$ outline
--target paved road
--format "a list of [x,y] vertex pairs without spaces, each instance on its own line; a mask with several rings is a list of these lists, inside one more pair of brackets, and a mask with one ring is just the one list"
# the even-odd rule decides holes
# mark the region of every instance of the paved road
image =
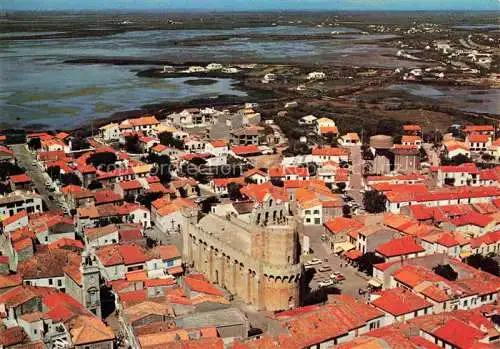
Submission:
[[[316,267],[316,272],[309,286],[313,290],[316,288],[319,280],[328,279],[331,273],[337,271],[341,272],[346,278],[343,282],[334,286],[340,289],[341,293],[357,297],[359,288],[366,288],[369,277],[359,272],[354,268],[350,266],[346,266],[346,263],[341,260],[340,257],[332,253],[325,243],[321,242],[321,234],[313,234],[315,235],[310,237],[310,246],[313,251],[314,258],[317,258],[323,261],[321,265],[325,266],[327,265],[331,267],[331,271],[322,273],[318,272],[319,266]],[[328,262],[324,260],[328,258]]]
[[155,227],[153,225],[153,227],[144,231],[145,236],[157,241],[161,244],[171,244],[175,245],[182,253],[182,234],[180,233],[175,233],[171,234],[162,232]]
[[423,143],[423,148],[426,152],[429,160],[428,161],[431,166],[439,166],[440,164],[440,158],[436,151],[432,148],[432,144],[425,143],[424,145]]
[[361,146],[351,146],[350,149],[350,158],[352,163],[351,168],[350,188],[353,190],[359,190],[364,187],[363,182],[363,163],[361,151]]
[[[33,182],[37,191],[42,197],[45,203],[49,210],[57,210],[61,208],[57,206],[57,201],[55,200],[55,195],[49,192],[45,186],[45,179],[42,172],[41,168],[37,165],[33,165],[33,162],[35,159],[34,155],[28,150],[24,144],[17,144],[11,146],[12,151],[13,150],[15,157],[20,165],[26,169],[28,175],[29,175]],[[54,197],[54,200],[51,200],[49,196]]]

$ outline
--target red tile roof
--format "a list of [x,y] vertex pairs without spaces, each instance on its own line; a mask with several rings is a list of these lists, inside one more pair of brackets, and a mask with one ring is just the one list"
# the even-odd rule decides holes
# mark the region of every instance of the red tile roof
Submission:
[[21,239],[16,241],[12,243],[12,245],[15,251],[18,252],[19,252],[27,248],[33,249],[33,243],[32,239],[28,238],[23,238]]
[[11,328],[0,329],[0,346],[4,348],[9,348],[17,344],[21,344],[29,339],[22,327],[9,327]]
[[3,227],[7,227],[6,226],[16,222],[21,219],[25,217],[27,217],[27,212],[24,210],[23,210],[11,216],[4,219],[1,223]]
[[164,287],[177,285],[175,279],[167,278],[163,279],[149,279],[145,281],[144,286],[147,287]]
[[408,143],[421,142],[422,140],[420,136],[408,135],[403,135],[401,141],[403,143]]
[[210,141],[211,145],[215,148],[219,148],[227,146],[227,140],[223,139],[218,139]]
[[9,177],[11,182],[15,184],[17,184],[28,183],[32,181],[30,177],[27,174],[23,173],[25,174],[14,175]]
[[56,134],[55,137],[61,140],[63,140],[70,136],[71,135],[65,132],[60,132]]
[[224,293],[212,285],[207,279],[190,275],[185,277],[184,282],[187,287],[192,291],[212,295],[224,297]]
[[226,187],[230,184],[233,183],[243,185],[247,182],[245,182],[245,177],[237,177],[235,178],[214,178],[213,180],[215,187]]
[[142,239],[143,237],[142,233],[140,229],[128,229],[124,230],[122,228],[119,232],[120,241],[123,242],[136,241]]
[[488,135],[471,134],[467,136],[467,138],[469,142],[478,143],[487,143],[490,139]]
[[456,226],[460,226],[473,225],[481,227],[485,227],[489,224],[495,220],[491,217],[486,215],[483,215],[473,211],[452,220],[451,221],[452,224]]
[[380,309],[394,316],[399,316],[405,314],[412,313],[418,310],[434,306],[431,303],[411,292],[402,288],[393,288],[391,289],[373,293],[373,295],[380,296],[371,302],[371,304]]
[[123,264],[128,265],[145,263],[147,259],[145,252],[142,248],[134,244],[123,244],[121,245],[108,245],[101,248],[96,251],[96,254],[102,264],[107,267],[117,265]]
[[285,189],[280,187],[275,186],[270,182],[266,182],[262,184],[249,184],[241,188],[240,192],[248,198],[256,201],[262,203],[268,195],[275,200],[278,200],[284,202],[288,202],[288,195]]
[[466,127],[465,125],[464,131],[468,133],[469,132],[481,132],[485,131],[488,132],[492,132],[495,130],[493,126],[491,125],[467,125]]
[[178,258],[182,257],[179,251],[175,245],[159,245],[155,247],[150,251],[151,255],[152,255],[165,261],[165,260],[169,260]]
[[327,229],[334,234],[339,233],[345,233],[349,231],[357,230],[363,227],[364,225],[355,219],[342,217],[334,217],[329,220],[324,224]]
[[320,134],[327,134],[331,133],[334,134],[338,134],[339,132],[337,127],[335,126],[323,126],[322,128],[321,126],[319,130]]
[[464,164],[453,166],[455,165],[442,166],[432,167],[432,171],[439,171],[447,173],[467,173],[474,174],[478,173],[478,169],[475,163],[464,163]]
[[435,330],[432,334],[436,337],[454,346],[454,347],[467,349],[468,348],[473,349],[476,342],[487,336],[487,333],[482,332],[481,330],[477,328],[467,324],[462,321],[455,319],[450,319],[442,326]]
[[119,184],[120,188],[124,190],[133,190],[142,189],[142,184],[137,180],[131,180],[129,181],[121,181]]
[[356,260],[362,256],[364,254],[360,251],[355,249],[348,251],[343,254],[344,256],[345,257],[351,260]]
[[421,131],[422,129],[423,128],[419,125],[413,124],[406,124],[408,125],[403,125],[402,127],[404,131]]
[[405,236],[405,237],[394,239],[386,243],[377,246],[376,251],[386,257],[392,257],[410,254],[416,254],[414,253],[424,252],[425,250],[421,245],[416,242],[414,236]]
[[127,292],[123,292],[119,293],[119,297],[121,301],[127,303],[132,304],[142,302],[147,300],[147,292],[144,288],[143,290],[139,290]]
[[322,147],[320,148],[316,148],[312,149],[312,155],[321,156],[344,156],[348,155],[347,151],[346,150],[342,148],[326,147]]
[[122,200],[122,197],[118,194],[112,191],[107,189],[105,189],[94,192],[94,195],[96,204],[103,204],[117,202]]
[[159,123],[155,116],[143,116],[143,117],[132,119],[128,119],[128,122],[133,126],[147,126],[160,124]]
[[309,169],[306,167],[271,167],[273,168],[269,168],[269,176],[272,177],[282,177],[289,176],[293,175],[301,177],[309,177]]
[[242,156],[247,155],[260,154],[261,152],[257,145],[244,145],[242,146],[234,146],[230,149],[237,155],[241,155]]
[[62,238],[53,242],[48,245],[49,250],[65,248],[70,248],[79,250],[83,250],[84,249],[84,245],[81,241],[68,238]]
[[484,244],[486,245],[490,245],[495,244],[499,241],[500,241],[500,229],[499,231],[489,232],[483,235],[478,237],[471,240],[470,243],[471,248],[478,248]]

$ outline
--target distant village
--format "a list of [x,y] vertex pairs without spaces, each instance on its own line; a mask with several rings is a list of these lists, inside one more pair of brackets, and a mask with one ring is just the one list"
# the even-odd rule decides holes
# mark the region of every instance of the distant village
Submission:
[[[69,132],[43,132],[27,134],[25,143],[11,143],[9,134],[0,134],[0,348],[31,349],[95,348],[169,349],[366,348],[463,349],[496,348],[500,345],[500,257],[500,141],[496,123],[452,125],[442,132],[424,129],[419,123],[403,124],[399,138],[389,134],[364,135],[337,126],[335,118],[304,114],[297,123],[309,135],[291,140],[275,121],[262,119],[258,103],[248,103],[230,111],[209,107],[187,109],[166,115],[149,115],[108,123],[85,138]],[[203,70],[223,69],[236,74],[236,67],[209,66]],[[310,72],[308,80],[321,80],[326,76],[321,72]],[[288,101],[280,114],[294,108],[298,102]],[[261,82],[273,81],[276,77],[268,73]]]

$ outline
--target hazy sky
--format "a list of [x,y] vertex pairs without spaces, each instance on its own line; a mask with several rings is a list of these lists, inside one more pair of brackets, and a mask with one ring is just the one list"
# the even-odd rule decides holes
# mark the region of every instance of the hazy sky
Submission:
[[0,8],[5,9],[30,10],[69,10],[92,9],[120,9],[124,10],[133,9],[192,9],[235,10],[283,10],[318,9],[375,10],[500,10],[500,0],[0,0]]

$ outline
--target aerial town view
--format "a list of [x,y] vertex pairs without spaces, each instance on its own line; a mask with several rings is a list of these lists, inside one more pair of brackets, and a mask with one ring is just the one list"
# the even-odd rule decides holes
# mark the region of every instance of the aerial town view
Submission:
[[491,349],[500,347],[500,4],[497,0],[267,0],[119,0],[0,0],[0,349]]

